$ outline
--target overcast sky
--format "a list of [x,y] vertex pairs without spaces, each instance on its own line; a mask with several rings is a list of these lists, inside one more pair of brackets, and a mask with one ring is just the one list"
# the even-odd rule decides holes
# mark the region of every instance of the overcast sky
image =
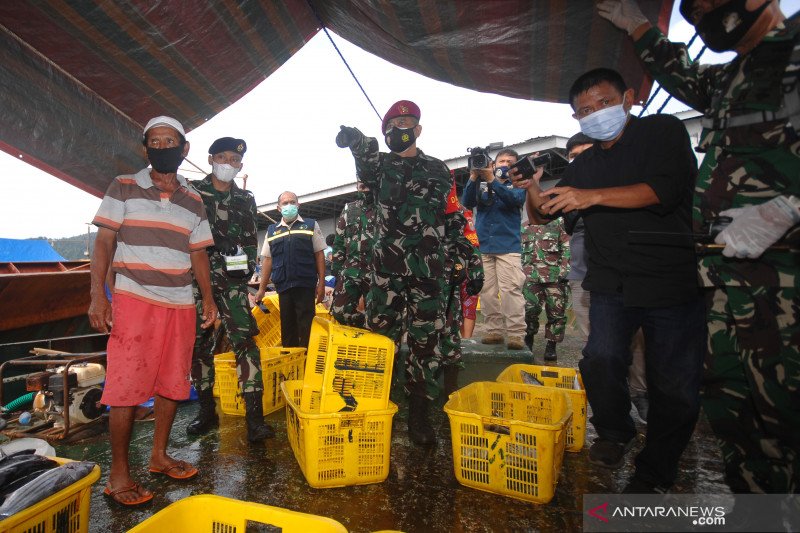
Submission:
[[[319,32],[309,43],[248,95],[187,135],[191,148],[188,159],[208,172],[207,149],[216,137],[229,136],[244,138],[248,145],[242,173],[249,175],[247,185],[260,205],[275,201],[279,193],[288,189],[302,195],[353,181],[354,165],[348,150],[338,149],[333,142],[340,124],[358,127],[367,135],[380,137],[380,121],[361,93],[323,32]],[[476,92],[435,81],[403,69],[367,53],[334,35],[335,40],[381,115],[395,100],[411,99],[421,107],[423,131],[417,144],[422,150],[442,160],[464,154],[467,147],[498,141],[511,144],[534,137],[553,135],[570,136],[579,130],[568,105],[535,102]],[[6,184],[0,199],[0,238],[58,237],[84,234],[101,200],[0,151],[0,171]],[[687,42],[694,32],[674,9],[670,34],[674,40]],[[791,14],[800,9],[800,0],[783,0],[783,13]],[[190,179],[203,177],[185,162],[180,173]],[[705,52],[704,62],[717,62],[733,56],[718,56]],[[675,102],[665,110],[675,112],[686,108]],[[696,42],[691,51],[696,54],[700,47]]]

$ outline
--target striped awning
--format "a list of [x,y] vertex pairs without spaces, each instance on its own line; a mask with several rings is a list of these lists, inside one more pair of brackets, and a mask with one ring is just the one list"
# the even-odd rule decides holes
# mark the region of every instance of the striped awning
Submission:
[[[141,127],[149,118],[162,114],[175,116],[189,129],[197,127],[250,91],[300,49],[323,25],[358,46],[393,63],[432,78],[474,90],[539,101],[565,102],[569,85],[579,74],[596,66],[618,68],[643,101],[649,92],[650,82],[641,69],[628,38],[594,13],[594,2],[558,0],[238,0],[29,0],[0,2],[0,149],[100,197],[115,174],[134,172],[142,166]],[[667,29],[673,0],[639,0],[644,13],[662,29]]]

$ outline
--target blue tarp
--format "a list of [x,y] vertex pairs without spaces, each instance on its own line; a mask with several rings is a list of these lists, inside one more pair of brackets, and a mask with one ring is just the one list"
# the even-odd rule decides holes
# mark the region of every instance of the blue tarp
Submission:
[[65,258],[56,252],[46,240],[24,240],[0,238],[0,262],[31,262],[54,261],[65,261]]

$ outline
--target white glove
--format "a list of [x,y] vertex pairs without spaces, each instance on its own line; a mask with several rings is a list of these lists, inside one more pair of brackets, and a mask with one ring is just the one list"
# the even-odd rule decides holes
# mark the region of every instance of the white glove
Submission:
[[757,258],[770,246],[780,239],[790,228],[800,222],[800,208],[792,204],[786,196],[779,196],[765,203],[722,211],[719,216],[729,216],[733,218],[731,224],[716,236],[715,242],[719,244],[726,244],[722,254],[727,257],[748,258]]
[[618,28],[624,30],[630,35],[641,25],[649,22],[640,9],[635,0],[605,0],[597,4],[598,14],[602,17],[608,20]]

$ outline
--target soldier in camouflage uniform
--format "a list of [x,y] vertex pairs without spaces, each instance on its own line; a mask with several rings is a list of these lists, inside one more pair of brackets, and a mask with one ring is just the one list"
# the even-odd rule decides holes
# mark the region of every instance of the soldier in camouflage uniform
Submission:
[[458,389],[458,373],[463,367],[461,345],[461,328],[463,321],[461,301],[461,284],[466,282],[465,292],[471,296],[479,294],[483,284],[483,268],[480,255],[475,247],[466,237],[467,220],[458,199],[455,182],[453,182],[447,205],[445,217],[446,235],[445,239],[446,245],[445,274],[441,279],[442,289],[442,308],[440,312],[444,318],[444,329],[441,342],[442,361],[441,366],[445,395],[448,396]]
[[381,124],[390,153],[379,152],[377,139],[363,136],[359,130],[343,126],[336,140],[338,147],[350,147],[355,160],[358,177],[373,191],[376,201],[376,230],[371,287],[367,304],[367,323],[371,330],[385,335],[398,342],[403,324],[403,309],[407,314],[409,355],[406,362],[406,390],[409,395],[409,436],[416,444],[433,444],[437,440],[428,416],[430,401],[438,395],[438,385],[435,378],[441,361],[440,341],[444,323],[440,310],[441,279],[444,275],[445,206],[451,183],[449,170],[442,161],[426,155],[416,147],[416,139],[421,132],[419,108],[413,102],[399,101],[391,106]]
[[734,492],[797,493],[800,488],[800,329],[797,322],[800,311],[800,253],[800,199],[800,22],[786,20],[777,2],[748,2],[752,12],[741,2],[720,2],[712,6],[683,0],[680,12],[694,25],[711,50],[734,50],[739,54],[730,64],[704,65],[691,62],[685,45],[670,42],[652,26],[631,1],[600,4],[601,14],[631,35],[644,65],[665,89],[688,105],[705,113],[699,149],[705,153],[695,190],[693,215],[696,232],[708,232],[708,223],[720,216],[732,216],[731,224],[716,236],[716,242],[725,246],[722,252],[703,247],[699,256],[700,277],[707,296],[709,351],[705,366],[703,407],[722,446],[727,482]]
[[332,269],[336,282],[331,309],[332,316],[341,324],[361,328],[366,328],[366,319],[362,306],[366,299],[369,289],[373,242],[371,238],[371,228],[374,224],[375,211],[373,196],[366,185],[358,183],[358,200],[346,204],[337,222],[333,246]]
[[525,276],[523,291],[525,302],[525,317],[527,329],[525,340],[528,347],[532,350],[533,340],[539,329],[539,317],[544,306],[547,318],[545,333],[547,343],[544,358],[547,362],[557,360],[556,344],[562,342],[566,325],[566,310],[569,294],[566,279],[569,269],[570,248],[568,234],[564,231],[563,219],[559,217],[546,224],[523,223],[521,232],[522,246],[522,265]]
[[[275,435],[273,429],[264,423],[262,402],[263,386],[261,371],[260,352],[252,337],[259,332],[250,310],[247,282],[255,268],[257,243],[256,204],[252,194],[239,188],[233,180],[242,167],[242,158],[246,150],[246,143],[240,139],[224,137],[215,141],[209,149],[209,161],[213,171],[204,179],[190,182],[203,199],[216,246],[208,249],[214,298],[219,310],[220,319],[236,357],[238,375],[246,409],[247,436],[249,441],[257,442]],[[199,397],[200,408],[197,418],[187,426],[187,434],[204,434],[219,423],[213,397],[214,371],[213,358],[219,336],[209,329],[202,330],[198,326],[192,362],[192,378]],[[195,299],[199,316],[201,312],[199,290],[195,282]]]

